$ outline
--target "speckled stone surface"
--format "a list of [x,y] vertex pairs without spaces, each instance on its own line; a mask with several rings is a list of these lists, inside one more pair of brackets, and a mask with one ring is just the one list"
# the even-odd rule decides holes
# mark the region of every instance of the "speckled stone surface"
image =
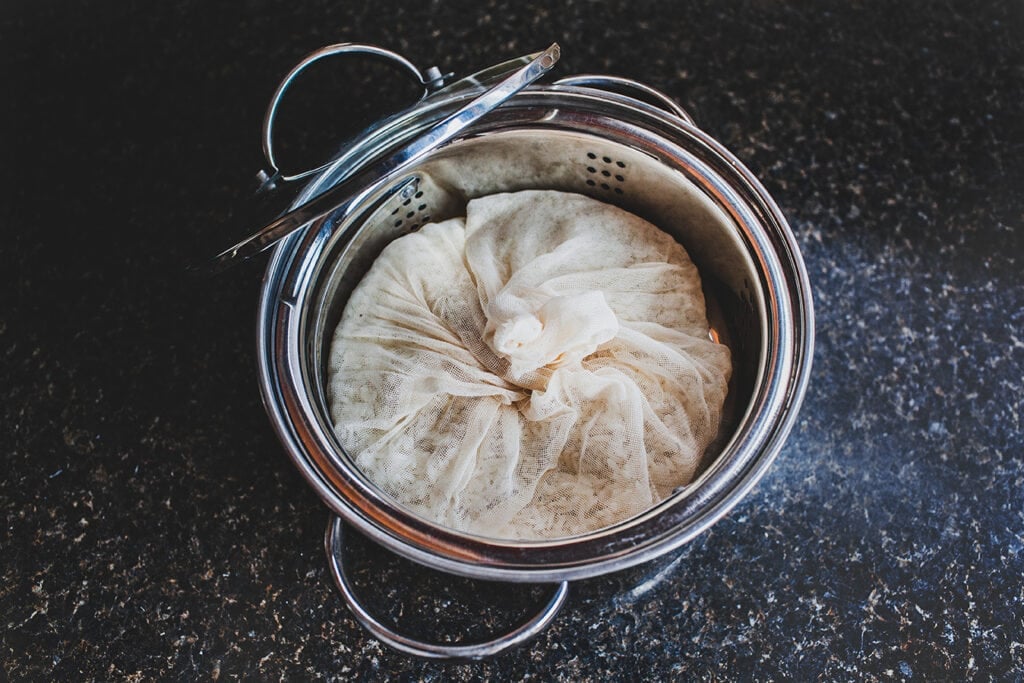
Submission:
[[[279,680],[385,678],[404,680],[838,680],[1021,680],[1024,675],[1024,456],[1021,419],[1024,390],[1024,4],[889,2],[514,3],[286,2],[17,2],[0,15],[0,61],[5,67],[0,259],[0,680]],[[341,39],[378,43],[460,73],[544,46],[554,38],[565,50],[559,73],[604,72],[641,78],[690,106],[703,127],[730,147],[764,182],[790,219],[813,281],[819,332],[812,383],[796,428],[771,473],[729,516],[680,552],[625,572],[580,582],[551,628],[529,644],[481,663],[425,662],[390,651],[356,625],[331,586],[321,548],[325,510],[281,450],[259,403],[252,336],[261,265],[248,265],[207,284],[184,279],[181,263],[234,240],[221,222],[260,164],[258,137],[263,108],[278,79],[308,50]],[[434,574],[359,541],[353,545],[354,575],[379,614],[413,633],[441,638],[480,637],[522,618],[546,598],[544,589],[486,585]],[[325,75],[312,114],[329,122],[346,101]]]

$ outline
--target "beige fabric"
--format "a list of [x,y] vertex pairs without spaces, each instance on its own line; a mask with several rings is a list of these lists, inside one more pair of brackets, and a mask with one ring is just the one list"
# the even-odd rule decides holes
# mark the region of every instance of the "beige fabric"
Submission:
[[349,299],[330,351],[329,394],[337,435],[363,472],[383,490],[419,514],[451,528],[492,537],[533,539],[571,536],[607,526],[643,512],[692,479],[702,454],[717,432],[731,368],[729,349],[710,340],[699,276],[682,247],[652,225],[620,209],[580,195],[546,191],[525,191],[469,201],[466,218],[431,224],[388,245]]

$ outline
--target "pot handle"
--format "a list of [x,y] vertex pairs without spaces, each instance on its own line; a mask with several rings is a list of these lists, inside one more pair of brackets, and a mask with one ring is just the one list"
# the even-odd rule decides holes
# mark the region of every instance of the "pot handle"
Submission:
[[605,75],[591,74],[584,74],[564,78],[557,81],[553,85],[563,85],[598,89],[615,92],[631,93],[642,101],[651,101],[674,116],[691,125],[697,126],[691,115],[670,97],[661,91],[629,78]]
[[[355,43],[339,43],[323,47],[305,56],[284,78],[279,84],[272,97],[264,116],[262,130],[262,144],[265,160],[269,170],[262,171],[260,175],[261,183],[281,174],[274,151],[273,138],[273,129],[279,105],[285,93],[299,74],[312,64],[325,58],[340,55],[362,55],[395,65],[415,82],[424,88],[420,100],[443,82],[443,78],[436,67],[421,71],[407,59],[395,52],[371,45]],[[312,174],[321,169],[317,168],[281,178],[286,181],[296,180]]]
[[402,635],[381,623],[366,610],[356,597],[346,574],[343,561],[343,519],[331,513],[325,535],[325,548],[332,577],[346,604],[356,619],[377,638],[396,650],[421,657],[437,659],[453,658],[466,659],[480,659],[497,653],[526,641],[538,634],[548,626],[565,602],[568,592],[568,581],[562,581],[551,599],[541,612],[526,623],[506,634],[487,642],[461,645],[444,645],[420,641]]

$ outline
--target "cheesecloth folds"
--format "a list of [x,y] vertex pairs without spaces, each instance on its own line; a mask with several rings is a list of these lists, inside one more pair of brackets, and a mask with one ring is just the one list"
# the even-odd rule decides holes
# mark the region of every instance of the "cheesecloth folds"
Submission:
[[477,198],[468,203],[465,217],[427,225],[387,246],[350,297],[332,343],[329,364],[329,400],[337,436],[363,473],[377,486],[415,512],[449,528],[485,536],[526,540],[566,537],[605,527],[643,512],[692,479],[704,451],[717,432],[731,371],[730,350],[710,339],[699,275],[682,246],[651,224],[616,207],[579,195],[550,191],[523,191]]

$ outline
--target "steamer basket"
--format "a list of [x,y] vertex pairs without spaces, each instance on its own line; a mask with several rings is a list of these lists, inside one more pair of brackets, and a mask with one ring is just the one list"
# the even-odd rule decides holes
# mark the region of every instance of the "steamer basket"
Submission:
[[[728,512],[766,472],[793,424],[808,379],[813,345],[813,321],[809,284],[796,242],[778,207],[750,172],[729,151],[693,125],[688,116],[665,96],[630,80],[587,76],[526,89],[396,179],[369,183],[355,201],[280,242],[268,266],[260,295],[258,336],[261,389],[272,423],[296,465],[332,512],[325,544],[336,583],[360,622],[393,647],[422,656],[482,657],[524,640],[546,626],[566,596],[566,582],[623,569],[679,548]],[[466,201],[477,196],[526,189],[555,189],[588,195],[638,214],[672,235],[689,253],[702,275],[712,332],[732,349],[734,370],[720,436],[707,451],[699,477],[647,512],[614,526],[572,538],[525,542],[484,538],[446,529],[409,511],[381,491],[360,472],[334,436],[325,390],[328,347],[349,294],[387,243],[426,224],[465,214]],[[396,553],[427,566],[468,577],[520,582],[562,582],[550,605],[529,624],[497,640],[474,645],[442,646],[412,641],[384,627],[359,605],[346,579],[342,559],[342,520]],[[435,91],[413,108],[365,133],[312,179],[293,205],[302,204],[382,155],[419,136],[482,90],[480,75]],[[441,83],[434,68],[422,82]]]

